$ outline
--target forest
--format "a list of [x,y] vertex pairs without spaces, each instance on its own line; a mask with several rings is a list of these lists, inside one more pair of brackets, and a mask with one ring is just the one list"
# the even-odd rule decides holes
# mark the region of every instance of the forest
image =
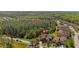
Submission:
[[[79,40],[79,35],[74,34],[77,33],[79,33],[79,12],[61,11],[34,11],[36,12],[32,11],[11,11],[13,12],[9,11],[0,11],[0,47],[7,48],[41,48],[39,47],[46,48],[50,48],[48,47],[55,48],[53,47],[57,48],[61,47],[66,48],[73,48],[78,47],[78,45],[79,43],[76,43],[74,42],[78,40],[75,38],[77,35]],[[77,25],[76,27],[75,29],[75,25]]]

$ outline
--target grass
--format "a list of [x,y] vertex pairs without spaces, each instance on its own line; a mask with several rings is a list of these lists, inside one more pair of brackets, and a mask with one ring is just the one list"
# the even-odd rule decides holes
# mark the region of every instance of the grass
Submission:
[[24,48],[28,47],[28,45],[22,42],[19,42],[13,41],[13,43],[12,43],[15,48]]
[[50,34],[55,37],[56,35],[57,37],[57,31],[54,32]]
[[66,48],[75,48],[74,41],[74,39],[67,39],[66,42]]
[[27,48],[29,45],[26,43],[20,42],[22,41],[11,40],[7,39],[3,36],[0,36],[0,48],[7,48],[5,47],[10,48]]
[[69,48],[75,48],[74,37],[74,32],[71,32],[71,37],[66,40],[66,47]]

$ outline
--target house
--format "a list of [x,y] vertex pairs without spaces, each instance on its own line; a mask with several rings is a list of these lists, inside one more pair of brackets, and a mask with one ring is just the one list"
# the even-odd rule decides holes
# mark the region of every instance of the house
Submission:
[[45,34],[49,34],[48,30],[47,29],[43,29],[42,33]]
[[53,41],[52,39],[53,43],[58,43],[60,39],[60,37],[54,37]]
[[65,37],[60,37],[60,45],[64,45],[65,47],[66,41],[67,38]]
[[47,29],[43,29],[41,32],[41,35],[39,35],[40,41],[42,41],[42,43],[45,43],[49,41],[50,39],[51,41],[53,37],[50,35]]
[[60,37],[54,37],[54,39],[52,41],[54,46],[57,46],[55,47],[63,45],[65,48],[66,37],[62,37],[64,36]]
[[68,38],[69,37],[71,36],[71,32],[69,28],[67,26],[61,25],[60,26],[58,29],[58,35],[59,37],[63,36]]

